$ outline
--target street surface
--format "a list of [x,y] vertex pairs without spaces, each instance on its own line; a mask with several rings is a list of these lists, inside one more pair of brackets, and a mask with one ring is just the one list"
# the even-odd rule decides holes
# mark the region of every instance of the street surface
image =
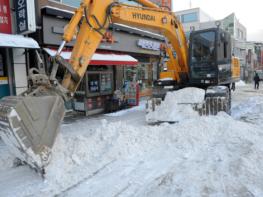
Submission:
[[90,118],[84,117],[77,119],[69,115],[66,118],[62,127],[54,148],[52,161],[47,169],[46,179],[44,180],[31,169],[26,166],[13,167],[13,157],[8,151],[5,145],[0,140],[0,196],[92,196],[105,197],[130,196],[263,196],[263,148],[262,144],[263,138],[263,88],[257,91],[250,85],[236,87],[238,88],[233,94],[232,117],[222,112],[218,116],[202,117],[184,120],[176,124],[170,125],[166,123],[156,126],[150,126],[145,123],[144,101],[139,107],[111,114],[97,116]]

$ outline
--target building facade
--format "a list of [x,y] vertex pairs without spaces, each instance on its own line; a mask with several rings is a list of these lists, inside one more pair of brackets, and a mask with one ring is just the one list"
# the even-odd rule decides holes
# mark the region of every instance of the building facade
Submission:
[[[28,66],[27,62],[27,54],[30,49],[35,49],[39,48],[37,42],[30,38],[27,38],[22,35],[16,35],[20,33],[19,28],[27,28],[30,23],[26,19],[22,21],[23,17],[28,18],[26,14],[29,12],[35,12],[35,8],[29,10],[23,3],[29,2],[25,0],[20,2],[21,8],[18,6],[18,1],[6,0],[0,0],[0,98],[5,97],[3,96],[17,95],[21,93],[26,90],[28,86],[27,79]],[[23,14],[17,15],[23,8]]]
[[[140,84],[140,96],[150,96],[152,87],[153,80],[157,78],[157,64],[160,54],[159,50],[161,43],[165,40],[162,36],[136,28],[118,24],[114,24],[109,28],[97,50],[88,68],[87,73],[79,89],[76,94],[74,107],[82,111],[87,108],[86,114],[101,112],[106,100],[113,95],[115,90],[121,90],[127,82],[135,81]],[[38,40],[41,46],[44,50],[44,55],[47,67],[48,72],[51,66],[49,60],[50,56],[54,55],[56,50],[61,43],[61,39],[64,31],[64,28],[68,23],[74,12],[75,1],[57,1],[40,0],[37,5],[37,25],[40,27],[35,34],[30,35]],[[75,40],[67,44],[63,53],[66,59],[70,59],[70,54],[75,42]],[[110,55],[122,61],[114,62],[106,58]],[[137,61],[136,66],[132,60],[132,58]],[[129,59],[119,59],[125,56]],[[99,55],[100,61],[96,60]]]
[[185,33],[186,31],[187,36],[189,36],[190,31],[193,30],[197,30],[201,29],[200,24],[204,23],[205,22],[214,22],[214,19],[199,8],[191,8],[193,9],[189,9],[176,12],[175,13],[177,17],[181,22],[183,25]]

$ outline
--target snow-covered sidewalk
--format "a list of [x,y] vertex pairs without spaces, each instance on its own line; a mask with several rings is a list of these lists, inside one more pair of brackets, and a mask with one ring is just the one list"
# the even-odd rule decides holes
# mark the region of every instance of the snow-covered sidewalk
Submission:
[[[58,138],[54,150],[53,159],[47,170],[46,181],[42,179],[26,166],[12,168],[12,157],[6,149],[5,145],[0,142],[0,196],[51,196],[55,195],[68,196],[192,196],[263,196],[263,148],[262,144],[263,138],[263,126],[260,122],[259,118],[263,117],[263,97],[259,96],[261,92],[255,92],[247,86],[241,86],[234,95],[233,118],[221,112],[218,116],[204,117],[196,117],[183,120],[176,124],[162,124],[158,126],[148,126],[145,122],[145,112],[143,106],[128,111],[124,111],[91,119],[83,119],[70,124],[63,124],[61,133]],[[251,117],[254,111],[255,121],[247,121],[246,117]]]

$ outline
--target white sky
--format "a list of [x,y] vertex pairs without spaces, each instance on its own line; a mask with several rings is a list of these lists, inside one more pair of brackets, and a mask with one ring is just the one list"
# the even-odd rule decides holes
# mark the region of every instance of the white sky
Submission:
[[[247,28],[248,40],[251,41],[263,41],[263,0],[191,0],[192,8],[199,7],[205,12],[215,19],[221,19],[234,12],[235,12],[236,16],[243,25]],[[173,10],[176,11],[182,10],[190,8],[190,0],[173,0]]]

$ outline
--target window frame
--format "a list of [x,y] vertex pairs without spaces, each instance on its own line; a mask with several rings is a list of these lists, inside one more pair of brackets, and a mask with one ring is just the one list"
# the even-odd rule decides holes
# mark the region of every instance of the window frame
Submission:
[[[190,12],[192,13],[181,14],[180,17],[182,23],[186,23],[197,22],[198,20],[198,13],[196,12]],[[192,14],[192,17],[194,15],[195,18],[193,20],[193,17],[191,19],[189,20],[190,19],[186,20],[185,19],[186,16],[191,16]]]

